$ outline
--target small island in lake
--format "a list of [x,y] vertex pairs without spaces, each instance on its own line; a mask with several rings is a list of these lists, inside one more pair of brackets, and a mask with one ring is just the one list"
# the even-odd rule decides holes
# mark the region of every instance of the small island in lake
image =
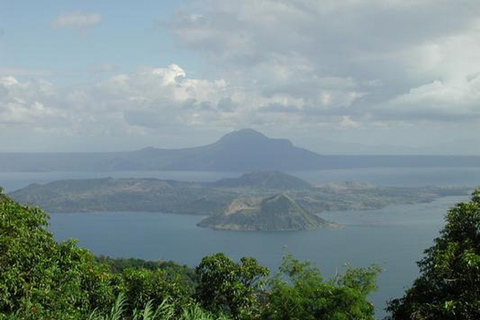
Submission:
[[256,198],[236,199],[231,202],[224,212],[210,216],[201,221],[198,225],[204,227],[208,227],[220,230],[246,230],[250,231],[285,230],[305,230],[316,229],[328,226],[332,226],[333,224],[317,216],[306,210],[286,193],[280,193],[269,197],[261,198]]

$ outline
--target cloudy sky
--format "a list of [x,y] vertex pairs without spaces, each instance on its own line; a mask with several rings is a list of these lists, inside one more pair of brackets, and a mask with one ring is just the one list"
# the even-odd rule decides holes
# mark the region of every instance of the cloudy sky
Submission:
[[29,0],[0,0],[0,152],[21,151],[98,151],[133,150],[148,146],[172,148],[202,145],[215,141],[225,133],[243,128],[253,128],[271,137],[288,138],[297,145],[325,154],[480,154],[480,0],[202,0],[198,1],[62,0],[37,1]]

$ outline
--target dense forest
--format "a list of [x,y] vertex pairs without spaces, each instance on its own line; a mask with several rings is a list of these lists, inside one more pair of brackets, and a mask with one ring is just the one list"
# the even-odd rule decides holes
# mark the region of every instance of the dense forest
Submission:
[[[74,241],[57,242],[48,230],[48,215],[39,208],[21,205],[0,192],[0,319],[112,319],[336,319],[374,319],[374,307],[369,300],[369,294],[376,289],[376,277],[380,271],[379,267],[358,268],[348,267],[345,272],[324,280],[319,269],[310,263],[301,261],[287,255],[278,271],[273,272],[262,266],[253,258],[245,257],[236,262],[221,253],[205,257],[195,269],[171,262],[97,257],[87,250],[79,247]],[[470,202],[459,203],[447,213],[445,226],[433,246],[425,251],[425,258],[418,262],[421,274],[404,296],[389,302],[389,319],[480,319],[480,191],[475,191]]]

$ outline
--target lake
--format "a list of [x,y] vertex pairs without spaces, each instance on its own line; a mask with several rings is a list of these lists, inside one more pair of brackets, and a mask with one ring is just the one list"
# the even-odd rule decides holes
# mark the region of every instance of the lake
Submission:
[[[454,168],[450,167],[444,168],[366,168],[304,171],[288,172],[314,184],[349,181],[366,182],[381,186],[401,186],[410,187],[432,185],[437,186],[475,186],[480,185],[480,168],[476,167],[468,168]],[[238,172],[209,172],[187,171],[137,171],[79,172],[0,172],[0,186],[10,191],[22,188],[32,183],[38,183],[42,184],[58,180],[69,179],[103,178],[107,177],[120,178],[151,178],[170,179],[182,181],[189,181],[210,182],[225,178],[237,177],[242,174]]]
[[[202,217],[183,215],[135,212],[84,214],[51,214],[51,229],[58,240],[77,237],[81,246],[88,248],[96,254],[102,254],[114,257],[133,257],[155,260],[173,260],[193,267],[197,265],[203,256],[221,251],[236,259],[245,256],[252,256],[274,271],[286,253],[290,253],[300,260],[310,260],[318,266],[327,278],[338,272],[343,272],[345,263],[360,267],[376,263],[385,269],[378,279],[379,289],[372,297],[377,309],[377,317],[383,317],[386,299],[401,296],[405,288],[409,286],[418,274],[415,262],[422,257],[423,250],[430,246],[443,224],[443,218],[448,208],[460,201],[468,200],[467,196],[442,198],[433,202],[389,207],[380,210],[366,211],[351,211],[326,213],[322,216],[329,220],[342,223],[345,227],[299,232],[248,232],[216,231],[195,226]],[[323,183],[341,181],[359,181],[391,186],[456,185],[474,186],[480,184],[480,168],[406,168],[398,169],[371,168],[358,169],[300,172],[293,173],[313,183]],[[234,177],[240,174],[229,172],[89,172],[0,173],[0,185],[11,191],[34,182],[43,183],[59,179],[78,178],[125,177],[152,177],[196,181],[213,181],[223,177]]]
[[343,223],[344,227],[310,231],[290,232],[250,232],[218,231],[197,227],[200,217],[184,215],[145,213],[117,213],[113,212],[92,214],[51,214],[51,228],[57,239],[78,238],[80,245],[90,249],[96,254],[108,255],[114,257],[134,257],[152,260],[173,260],[193,267],[197,265],[203,256],[223,251],[236,260],[245,255],[257,258],[260,263],[275,271],[285,253],[290,253],[300,260],[309,260],[315,263],[322,271],[324,275],[329,277],[338,272],[343,272],[345,263],[351,263],[354,267],[367,266],[373,263],[378,264],[385,269],[378,279],[379,291],[373,295],[372,299],[377,307],[377,316],[384,316],[385,300],[401,295],[405,287],[409,286],[419,272],[414,262],[421,258],[423,250],[431,245],[443,223],[443,217],[447,209],[457,202],[464,200],[468,197],[445,197],[433,202],[404,206],[393,206],[380,210],[330,213],[323,216],[328,219]]

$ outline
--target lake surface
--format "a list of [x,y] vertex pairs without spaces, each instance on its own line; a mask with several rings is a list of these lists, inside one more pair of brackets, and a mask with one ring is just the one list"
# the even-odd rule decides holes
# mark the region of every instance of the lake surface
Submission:
[[[476,167],[468,168],[365,168],[307,171],[296,171],[290,173],[314,184],[349,181],[366,182],[381,186],[402,186],[409,187],[433,185],[438,186],[480,186],[480,168]],[[149,178],[170,179],[182,181],[189,181],[210,182],[224,178],[239,177],[242,173],[236,172],[209,172],[187,171],[126,171],[90,172],[0,172],[0,186],[11,192],[33,183],[43,184],[57,180],[72,179],[103,178],[107,177],[120,178]]]
[[443,217],[449,207],[468,197],[446,197],[433,202],[404,206],[393,206],[381,210],[352,212],[348,211],[324,214],[324,218],[343,223],[345,227],[299,232],[244,232],[218,231],[197,227],[200,217],[184,215],[126,212],[128,213],[66,214],[51,214],[51,228],[57,239],[78,238],[80,245],[90,249],[96,254],[108,255],[114,257],[135,257],[152,260],[173,260],[192,267],[197,265],[203,256],[223,251],[236,260],[245,255],[257,258],[259,262],[275,271],[285,253],[290,253],[300,260],[310,260],[320,268],[328,278],[338,272],[343,272],[345,263],[364,267],[374,263],[384,268],[378,282],[380,290],[371,297],[377,307],[377,316],[384,316],[383,308],[387,299],[400,296],[405,288],[409,286],[419,272],[414,262],[421,258],[423,250],[431,245],[443,223]]
[[[309,260],[319,266],[326,278],[345,270],[344,263],[350,263],[354,266],[363,267],[376,263],[385,269],[378,281],[380,290],[371,297],[377,307],[377,317],[383,317],[385,301],[393,297],[399,297],[419,274],[415,262],[422,257],[423,250],[430,246],[443,224],[443,218],[449,207],[460,201],[465,201],[469,197],[444,197],[433,202],[412,205],[392,206],[380,210],[366,211],[352,211],[324,213],[323,218],[344,224],[344,227],[300,232],[248,232],[216,231],[195,226],[202,217],[156,213],[115,212],[91,214],[51,214],[51,229],[58,240],[77,238],[81,246],[88,248],[96,254],[102,254],[114,257],[133,257],[155,260],[173,260],[193,267],[197,265],[203,256],[222,251],[235,259],[245,256],[253,256],[272,270],[276,270],[286,252],[301,260]],[[419,186],[430,185],[445,186],[452,185],[471,186],[480,185],[480,168],[369,168],[358,169],[300,172],[294,174],[312,183],[323,183],[343,181],[358,181],[390,186]],[[152,177],[190,181],[214,181],[224,177],[240,176],[237,172],[171,172],[82,172],[0,173],[0,185],[11,191],[33,183],[44,183],[61,179],[99,178],[106,177]]]

